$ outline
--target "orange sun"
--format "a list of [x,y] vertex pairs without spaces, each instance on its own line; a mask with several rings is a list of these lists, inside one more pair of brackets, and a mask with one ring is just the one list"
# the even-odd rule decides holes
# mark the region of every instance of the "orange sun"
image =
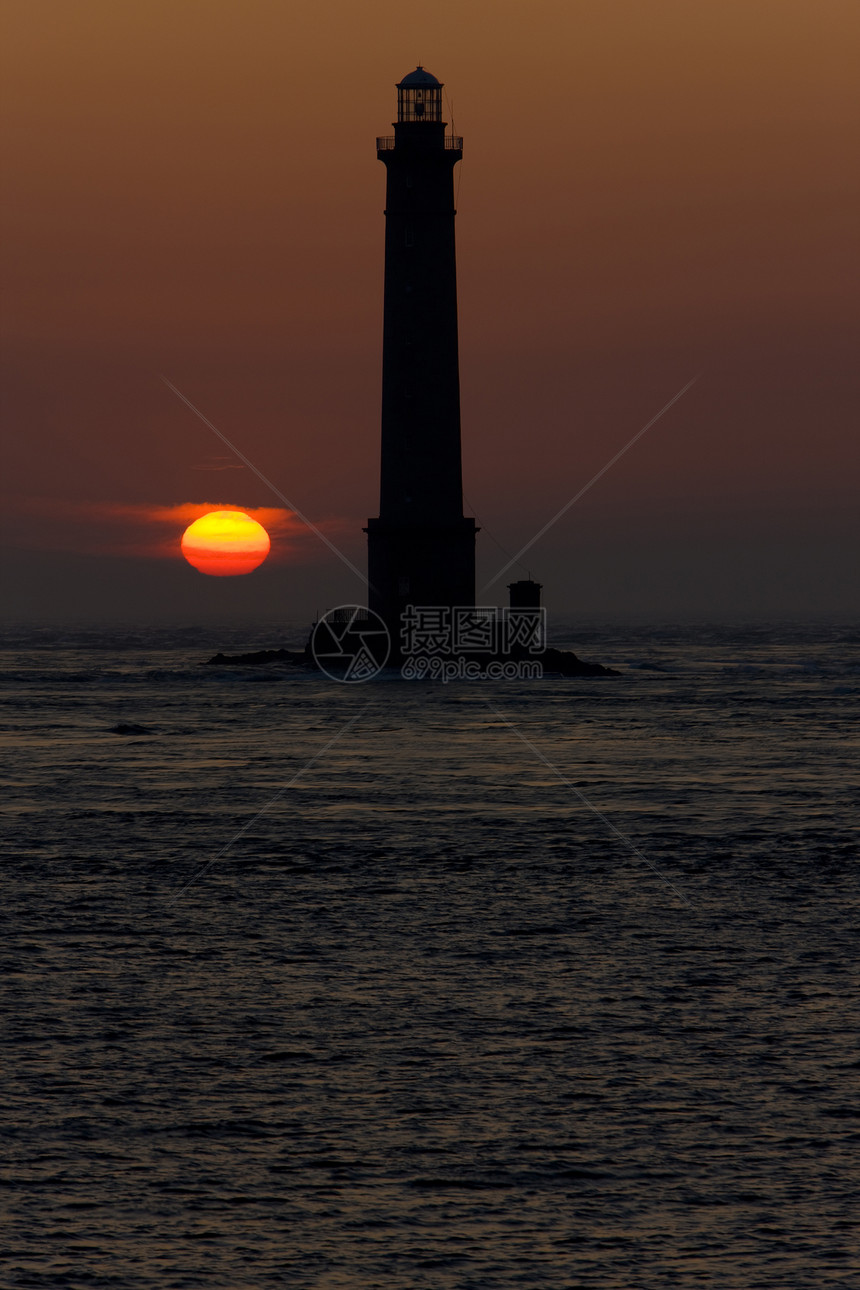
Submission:
[[237,510],[217,510],[205,514],[188,526],[181,539],[181,550],[186,560],[200,572],[215,576],[233,576],[249,573],[263,563],[270,551],[270,540],[265,528],[244,512]]

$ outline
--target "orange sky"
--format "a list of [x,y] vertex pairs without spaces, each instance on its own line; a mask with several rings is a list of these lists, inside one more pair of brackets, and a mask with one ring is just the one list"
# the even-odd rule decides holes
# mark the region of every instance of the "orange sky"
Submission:
[[[364,0],[132,3],[29,0],[5,4],[5,419],[12,616],[217,615],[297,616],[362,594],[354,578],[321,544],[303,541],[241,582],[255,585],[233,603],[196,589],[180,559],[163,563],[160,584],[145,556],[120,552],[104,507],[174,507],[216,496],[247,509],[281,504],[158,380],[163,372],[294,502],[364,567],[363,522],[377,511],[384,171],[374,157],[374,136],[391,128],[395,82],[420,60],[446,83],[466,152],[459,172],[458,245],[466,496],[480,519],[479,583],[506,561],[491,537],[516,551],[698,370],[697,386],[529,553],[528,563],[559,610],[613,614],[850,609],[849,542],[856,542],[858,119],[855,79],[860,23],[857,0],[648,0],[461,0],[420,7]],[[68,507],[91,507],[86,537],[67,522]]]

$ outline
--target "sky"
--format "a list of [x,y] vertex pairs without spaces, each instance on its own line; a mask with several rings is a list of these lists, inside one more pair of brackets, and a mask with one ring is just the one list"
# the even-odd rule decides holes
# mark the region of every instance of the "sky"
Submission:
[[[93,623],[304,622],[317,611],[365,598],[363,585],[328,543],[365,568],[364,524],[378,509],[385,170],[375,157],[375,135],[391,132],[397,81],[420,62],[445,83],[449,119],[466,141],[456,184],[465,511],[477,517],[480,588],[695,375],[698,381],[481,600],[504,604],[504,582],[528,572],[542,582],[549,610],[571,619],[795,617],[856,613],[858,446],[858,267],[860,103],[855,88],[860,19],[857,0],[439,0],[427,7],[368,0],[140,0],[17,0],[3,4],[4,599],[8,621]],[[188,516],[223,504],[269,515],[273,554],[254,574],[208,579],[184,562],[178,544]],[[260,473],[255,473],[163,383],[164,375]]]

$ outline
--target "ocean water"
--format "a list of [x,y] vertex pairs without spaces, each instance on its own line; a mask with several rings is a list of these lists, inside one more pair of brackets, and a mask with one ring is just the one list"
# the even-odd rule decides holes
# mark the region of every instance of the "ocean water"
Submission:
[[3,649],[4,832],[2,1284],[12,1287],[284,1287],[355,1290],[724,1287],[728,1289],[857,1286],[860,1087],[855,745],[860,633],[843,625],[590,629],[561,644],[621,670],[620,677],[536,682],[405,683],[390,677],[352,688],[284,667],[201,668],[214,650],[279,644],[278,633],[8,632]]

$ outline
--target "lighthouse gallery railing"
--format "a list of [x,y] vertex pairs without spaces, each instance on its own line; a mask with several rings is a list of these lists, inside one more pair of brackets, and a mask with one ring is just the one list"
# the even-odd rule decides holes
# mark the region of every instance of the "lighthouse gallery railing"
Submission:
[[[462,151],[463,145],[463,136],[446,135],[444,138],[444,145],[445,149],[456,150]],[[377,137],[376,142],[377,151],[382,151],[393,150],[395,147],[395,136],[383,136]]]

